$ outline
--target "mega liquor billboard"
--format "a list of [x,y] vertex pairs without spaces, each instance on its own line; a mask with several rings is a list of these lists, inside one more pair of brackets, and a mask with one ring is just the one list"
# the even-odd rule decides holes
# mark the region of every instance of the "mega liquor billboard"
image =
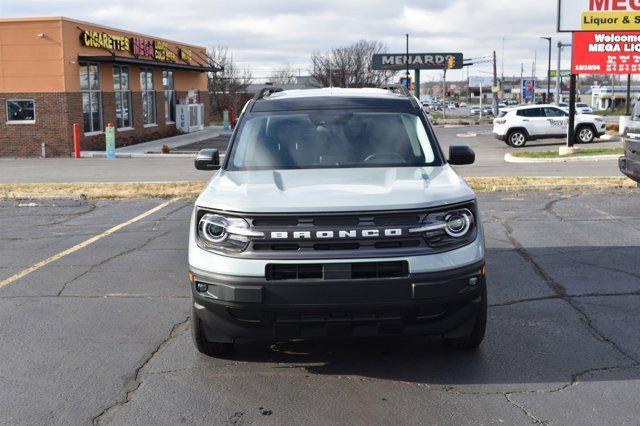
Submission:
[[559,0],[558,7],[558,32],[593,31],[621,31],[640,30],[640,0]]
[[640,31],[628,32],[608,32],[575,32],[573,38],[572,71],[575,74],[633,74],[640,73]]

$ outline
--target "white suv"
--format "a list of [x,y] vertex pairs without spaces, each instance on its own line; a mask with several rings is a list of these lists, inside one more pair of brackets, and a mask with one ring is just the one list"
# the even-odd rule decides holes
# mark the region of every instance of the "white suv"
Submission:
[[[568,112],[554,105],[532,105],[503,110],[499,116],[494,121],[493,132],[497,138],[514,147],[524,147],[528,140],[566,137],[568,125]],[[575,135],[577,143],[590,143],[597,137],[601,136],[605,133],[606,125],[602,117],[589,114],[575,115]]]

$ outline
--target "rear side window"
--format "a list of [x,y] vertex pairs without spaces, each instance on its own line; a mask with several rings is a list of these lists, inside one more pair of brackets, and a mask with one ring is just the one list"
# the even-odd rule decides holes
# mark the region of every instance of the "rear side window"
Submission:
[[542,108],[529,108],[527,109],[522,109],[517,111],[517,115],[519,116],[526,117],[544,117],[543,113]]
[[557,108],[547,107],[548,108],[544,108],[546,117],[563,117],[567,115],[563,110]]

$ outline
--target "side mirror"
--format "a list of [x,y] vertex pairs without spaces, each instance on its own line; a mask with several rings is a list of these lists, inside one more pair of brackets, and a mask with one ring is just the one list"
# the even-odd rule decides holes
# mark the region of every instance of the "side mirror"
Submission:
[[195,168],[198,170],[208,170],[206,171],[216,170],[220,168],[220,164],[219,151],[216,149],[204,149],[199,151],[195,159]]
[[448,163],[454,165],[464,165],[473,164],[475,160],[475,154],[473,150],[467,145],[454,145],[449,147],[449,158]]

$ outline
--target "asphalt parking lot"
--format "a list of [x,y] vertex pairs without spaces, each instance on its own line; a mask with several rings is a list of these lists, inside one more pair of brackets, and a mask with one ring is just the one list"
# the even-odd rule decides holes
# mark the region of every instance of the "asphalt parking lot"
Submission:
[[637,402],[640,386],[640,329],[637,325],[640,308],[640,214],[637,190],[583,192],[481,193],[480,198],[488,242],[489,313],[487,338],[478,352],[460,353],[446,348],[435,338],[388,338],[377,340],[330,340],[240,345],[231,359],[209,359],[196,353],[189,332],[189,290],[187,286],[187,229],[192,200],[85,201],[13,201],[0,203],[0,323],[3,327],[0,359],[0,424],[72,424],[85,423],[134,424],[291,424],[367,424],[396,423],[465,424],[510,423],[637,424],[640,412]]

